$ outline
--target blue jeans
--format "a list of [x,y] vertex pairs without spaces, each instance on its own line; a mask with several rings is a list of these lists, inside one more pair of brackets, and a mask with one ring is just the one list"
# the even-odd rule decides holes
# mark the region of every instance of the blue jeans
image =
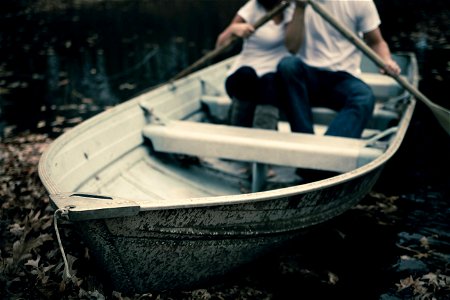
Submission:
[[312,67],[306,64],[298,58],[293,56],[283,58],[278,65],[278,72],[280,79],[281,89],[285,92],[282,97],[283,107],[293,132],[310,133],[314,133],[312,113],[311,107],[316,106],[327,107],[339,112],[333,120],[326,131],[325,135],[359,138],[371,116],[373,111],[375,100],[373,93],[370,87],[361,80],[346,72],[341,71],[335,72]]

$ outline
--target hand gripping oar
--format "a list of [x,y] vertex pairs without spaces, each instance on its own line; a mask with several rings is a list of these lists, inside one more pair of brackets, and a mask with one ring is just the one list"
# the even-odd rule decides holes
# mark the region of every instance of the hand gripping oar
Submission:
[[387,69],[383,60],[355,34],[341,24],[319,4],[311,0],[305,0],[313,9],[327,21],[345,37],[356,46],[379,67],[386,71],[386,73],[392,77],[417,99],[421,101],[427,106],[428,106],[446,132],[450,135],[450,111],[434,103],[419,91],[405,79],[399,75],[390,73]]
[[[232,38],[228,42],[221,46],[209,52],[201,58],[185,69],[177,74],[169,81],[173,81],[181,78],[189,74],[210,60],[230,49],[240,38],[236,36],[232,36]],[[256,22],[253,26],[255,30],[257,29],[273,18],[276,15],[282,11],[290,5],[290,1],[283,1],[264,16]]]

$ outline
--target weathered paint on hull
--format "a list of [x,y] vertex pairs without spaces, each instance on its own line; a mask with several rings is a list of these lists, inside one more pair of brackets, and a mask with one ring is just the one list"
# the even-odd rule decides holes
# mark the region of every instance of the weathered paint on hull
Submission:
[[95,257],[107,274],[114,288],[119,291],[143,293],[152,290],[162,290],[194,286],[221,276],[274,250],[299,235],[303,229],[330,219],[344,212],[356,204],[371,190],[381,171],[382,166],[358,178],[325,189],[283,198],[243,204],[142,212],[134,217],[98,220],[78,223],[79,227]]

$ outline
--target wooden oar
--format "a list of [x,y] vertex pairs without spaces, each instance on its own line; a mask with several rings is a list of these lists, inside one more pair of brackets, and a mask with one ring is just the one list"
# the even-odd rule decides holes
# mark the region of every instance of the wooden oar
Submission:
[[[202,57],[191,65],[176,75],[169,81],[173,81],[181,78],[189,74],[198,68],[206,63],[210,60],[227,51],[230,50],[233,45],[241,39],[237,36],[233,36],[230,40],[222,46],[215,49],[209,52]],[[290,5],[290,1],[283,1],[270,11],[253,25],[254,29],[256,30],[270,20],[276,15],[282,11]]]
[[450,111],[434,103],[425,96],[405,79],[399,75],[390,73],[386,68],[383,60],[354,33],[345,27],[328,12],[319,4],[311,0],[306,0],[307,3],[311,5],[312,8],[335,28],[345,37],[362,51],[366,55],[379,67],[386,71],[386,73],[392,77],[403,87],[417,99],[421,101],[430,108],[440,124],[450,136]]

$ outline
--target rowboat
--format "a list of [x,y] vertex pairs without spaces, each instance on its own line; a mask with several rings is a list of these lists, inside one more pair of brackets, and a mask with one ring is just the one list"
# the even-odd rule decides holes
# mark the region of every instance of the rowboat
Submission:
[[[323,136],[324,131],[335,113],[327,108],[314,107],[315,134],[292,133],[282,117],[277,130],[270,130],[229,126],[226,122],[231,101],[224,92],[224,78],[235,57],[231,57],[177,80],[158,86],[89,119],[58,137],[43,154],[39,163],[39,174],[54,206],[75,226],[114,289],[123,292],[142,292],[190,287],[218,278],[282,246],[310,227],[334,218],[355,205],[371,190],[382,172],[384,166],[400,147],[413,113],[416,100],[390,77],[379,73],[378,67],[364,57],[361,78],[372,87],[377,100],[372,119],[360,139]],[[416,59],[412,53],[395,53],[394,57],[403,70],[401,76],[417,87],[418,75]],[[295,171],[299,168],[327,171],[331,176],[305,183]]]

